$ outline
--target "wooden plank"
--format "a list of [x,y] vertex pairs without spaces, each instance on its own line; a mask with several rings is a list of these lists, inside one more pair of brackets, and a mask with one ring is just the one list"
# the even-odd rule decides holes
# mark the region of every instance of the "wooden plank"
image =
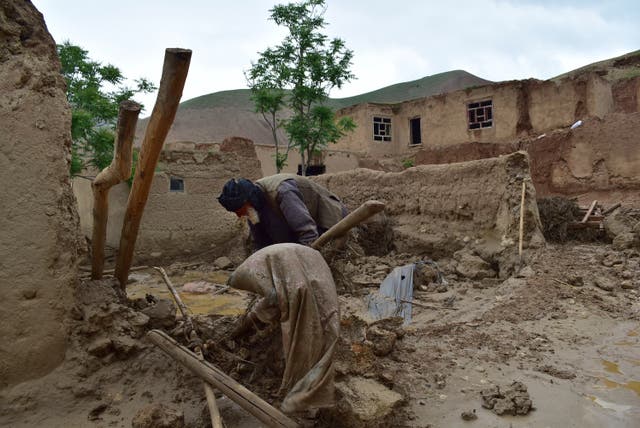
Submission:
[[597,203],[597,200],[594,200],[590,206],[587,212],[583,218],[581,222],[581,223],[585,223],[586,222],[593,211]]
[[621,204],[622,203],[618,202],[611,207],[602,212],[602,215],[605,216],[609,214],[621,206]]
[[218,389],[230,399],[261,421],[271,427],[295,428],[300,427],[296,422],[230,377],[208,362],[199,360],[196,354],[179,344],[172,338],[160,330],[153,330],[147,333],[147,338],[175,360],[186,367],[194,374]]

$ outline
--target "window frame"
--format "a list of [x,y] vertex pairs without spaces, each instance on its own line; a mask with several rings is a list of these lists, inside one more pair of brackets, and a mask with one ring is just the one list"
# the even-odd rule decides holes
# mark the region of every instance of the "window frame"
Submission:
[[[422,137],[422,131],[421,116],[417,116],[409,118],[409,146],[412,147],[420,146],[423,144]],[[418,142],[414,143],[415,138],[413,137],[415,136],[414,132],[414,128],[413,123],[417,120],[419,131],[418,136]]]
[[[176,176],[170,176],[169,179],[169,193],[185,193],[185,185],[184,178]],[[180,184],[179,188],[174,190],[173,186],[174,182],[179,182]]]
[[392,118],[388,116],[380,115],[376,116],[372,116],[372,135],[373,141],[378,142],[384,143],[388,142],[392,142]]
[[492,98],[487,98],[477,101],[467,102],[466,105],[467,129],[470,131],[493,128],[494,114],[493,109],[493,102]]

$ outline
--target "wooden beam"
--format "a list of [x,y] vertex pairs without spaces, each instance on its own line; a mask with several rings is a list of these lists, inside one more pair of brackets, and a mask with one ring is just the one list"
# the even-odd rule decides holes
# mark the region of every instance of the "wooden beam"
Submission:
[[521,260],[522,257],[523,250],[524,228],[525,197],[526,191],[526,183],[524,179],[522,183],[521,200],[520,210],[519,229],[519,236],[518,255]]
[[590,206],[588,210],[585,215],[581,221],[581,223],[586,223],[589,218],[589,217],[595,208],[596,204],[597,204],[597,200],[594,200]]
[[621,206],[621,204],[622,203],[618,202],[604,211],[602,213],[603,216],[605,216],[609,214]]
[[217,388],[226,396],[262,422],[271,427],[294,428],[299,426],[296,422],[230,377],[208,362],[199,360],[196,354],[179,344],[167,334],[159,330],[153,330],[147,333],[147,338],[172,358],[209,384]]
[[104,251],[107,230],[108,216],[108,196],[111,187],[129,178],[131,174],[132,158],[132,149],[138,117],[141,109],[140,105],[132,101],[127,100],[120,103],[119,110],[113,160],[109,166],[100,172],[92,183],[92,188],[94,197],[93,210],[92,257],[91,278],[95,280],[102,278],[105,260]]
[[191,50],[174,48],[166,49],[162,75],[156,102],[147,126],[136,168],[135,174],[127,205],[122,228],[115,275],[124,290],[132,260],[139,228],[160,153],[165,140],[176,114],[188,72],[191,56]]

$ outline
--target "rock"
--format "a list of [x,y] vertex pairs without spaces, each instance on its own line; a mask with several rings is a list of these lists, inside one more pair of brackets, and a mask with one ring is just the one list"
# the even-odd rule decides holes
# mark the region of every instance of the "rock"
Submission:
[[566,280],[566,282],[573,286],[578,287],[582,287],[584,284],[584,280],[582,276],[573,274],[575,275],[569,275]]
[[392,352],[398,335],[392,331],[387,330],[377,325],[374,325],[367,329],[366,338],[373,344],[371,345],[374,355],[381,356],[385,356]]
[[139,343],[130,337],[126,336],[120,336],[112,339],[113,346],[116,353],[119,358],[125,358],[139,351],[141,348]]
[[495,413],[499,415],[509,414],[510,415],[525,415],[531,410],[533,406],[525,385],[520,382],[513,382],[509,387],[503,387],[495,386],[481,391],[482,405],[485,408],[490,409]]
[[175,324],[175,320],[176,308],[173,303],[173,302],[167,299],[158,299],[154,304],[141,310],[141,312],[149,317],[149,324],[151,328],[172,328]]
[[468,411],[461,412],[461,418],[466,421],[469,421],[477,419],[477,415],[475,409]]
[[152,252],[149,254],[151,258],[158,258],[162,256],[162,252],[158,252],[160,251],[156,252]]
[[385,427],[390,426],[390,418],[395,407],[400,404],[403,399],[402,395],[389,389],[383,385],[371,379],[359,377],[350,377],[343,381],[336,383],[337,403],[334,413],[336,422],[340,421],[340,426],[347,426],[356,428],[375,427]]
[[233,267],[233,263],[228,257],[224,256],[216,259],[213,264],[219,269],[227,269]]
[[594,277],[593,282],[594,280],[594,285],[603,290],[608,291],[613,291],[614,289],[614,284],[612,280],[604,276],[599,275],[601,276],[598,276]]
[[535,272],[530,266],[526,266],[520,270],[516,276],[518,278],[529,278],[535,276]]
[[113,344],[111,339],[106,337],[102,337],[96,339],[88,345],[87,352],[92,355],[98,357],[103,357],[107,355],[113,351]]
[[196,281],[190,282],[184,284],[181,291],[187,293],[200,294],[204,294],[209,293],[215,290],[217,288],[213,284],[206,281]]
[[485,278],[492,278],[497,276],[496,272],[491,267],[489,263],[488,263],[478,256],[463,251],[459,251],[454,254],[454,257],[457,261],[456,272],[462,276],[472,279],[479,280]]
[[639,287],[630,280],[625,280],[620,283],[622,289],[628,289],[626,290],[635,289]]
[[630,210],[621,208],[606,216],[603,221],[605,230],[609,238],[612,239],[621,234],[632,232],[637,220],[635,220],[633,214],[628,211]]
[[137,412],[137,413],[132,420],[132,428],[184,428],[184,416],[182,411],[175,409],[163,404],[152,404]]
[[633,248],[636,243],[636,235],[633,233],[623,233],[616,236],[613,240],[612,244],[614,249],[621,251],[629,248]]

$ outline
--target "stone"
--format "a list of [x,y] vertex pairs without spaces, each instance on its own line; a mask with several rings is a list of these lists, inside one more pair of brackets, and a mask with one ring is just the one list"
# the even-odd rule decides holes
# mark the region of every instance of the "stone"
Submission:
[[395,332],[384,329],[378,325],[374,325],[367,329],[366,335],[366,339],[372,343],[371,345],[374,355],[381,356],[385,356],[393,351],[397,336]]
[[606,291],[613,291],[615,287],[614,288],[614,284],[612,280],[604,276],[599,275],[601,276],[598,276],[594,277],[594,285],[599,288]]
[[137,412],[131,423],[132,428],[184,428],[184,415],[182,411],[163,404],[156,403],[146,407]]
[[167,299],[158,299],[154,304],[141,310],[142,313],[149,317],[149,324],[151,328],[172,328],[175,324],[175,320],[176,308],[173,302]]
[[633,248],[636,243],[636,235],[633,233],[623,233],[616,236],[613,240],[612,244],[614,249],[621,251],[626,249]]
[[231,268],[233,267],[233,263],[228,257],[224,256],[216,259],[213,264],[219,269],[226,269]]
[[535,272],[530,266],[526,266],[520,270],[516,276],[518,278],[529,278],[535,276]]
[[457,261],[456,272],[462,276],[472,279],[479,280],[486,278],[491,278],[496,277],[497,273],[491,268],[490,264],[478,256],[463,251],[459,251],[454,254],[454,257]]
[[635,284],[630,280],[625,280],[620,283],[622,289],[625,289],[630,290],[638,288],[637,284]]
[[111,339],[106,337],[101,337],[96,339],[88,345],[87,352],[92,355],[98,357],[103,357],[107,355],[113,351],[113,344]]
[[361,377],[349,377],[343,381],[336,383],[337,403],[335,410],[335,417],[342,425],[356,428],[375,427],[384,427],[389,426],[389,420],[395,407],[403,401],[403,396],[374,380]]
[[477,415],[475,409],[468,411],[461,412],[461,418],[466,421],[469,421],[477,419]]

